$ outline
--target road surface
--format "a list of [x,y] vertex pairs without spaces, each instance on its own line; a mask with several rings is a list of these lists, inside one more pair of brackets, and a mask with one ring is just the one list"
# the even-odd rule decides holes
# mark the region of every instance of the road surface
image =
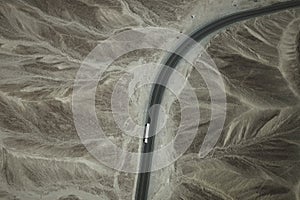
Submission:
[[[300,0],[278,3],[268,6],[261,8],[244,11],[229,15],[215,21],[193,32],[190,36],[192,39],[198,42],[205,38],[207,36],[231,24],[251,18],[284,10],[289,9],[300,6]],[[145,132],[143,140],[142,153],[148,153],[153,151],[155,139],[155,135],[151,137],[152,133],[154,133],[156,128],[158,112],[152,110],[151,114],[148,114],[145,127]],[[162,85],[158,84],[154,84],[150,98],[150,102],[147,113],[149,113],[151,107],[156,104],[161,104],[165,89],[163,85],[167,83],[171,75],[171,71],[166,68],[163,68],[160,73],[157,79],[156,83],[163,83]],[[144,173],[139,173],[136,187],[135,200],[148,200],[148,192],[151,172],[146,172]],[[162,64],[174,68],[175,68],[181,59],[181,57],[174,53],[169,55],[167,61]],[[146,169],[147,171],[151,171],[152,158],[148,156],[149,157],[142,156],[140,160],[140,169]],[[189,41],[183,41],[179,46],[176,51],[181,53],[181,55],[187,54],[191,45]]]

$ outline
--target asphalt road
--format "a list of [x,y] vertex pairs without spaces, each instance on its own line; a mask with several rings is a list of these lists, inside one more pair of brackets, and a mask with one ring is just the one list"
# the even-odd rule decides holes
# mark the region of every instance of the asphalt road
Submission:
[[[198,29],[189,35],[194,40],[198,42],[205,38],[207,36],[223,28],[236,22],[242,21],[247,19],[288,9],[300,6],[300,0],[295,1],[290,1],[281,3],[277,3],[272,5],[261,8],[244,11],[229,15],[215,21],[205,26]],[[136,189],[135,200],[148,200],[148,195],[149,185],[151,172],[147,172],[138,174]],[[152,92],[150,96],[150,102],[147,113],[149,113],[151,107],[156,104],[161,104],[165,89],[165,87],[159,84],[155,84],[153,87]],[[147,119],[145,124],[150,123],[149,134],[150,135],[155,132],[157,121],[158,112],[152,110],[151,114],[148,114]],[[155,135],[151,137],[147,138],[147,143],[145,143],[145,137],[143,140],[142,153],[148,153],[154,150]],[[163,64],[172,68],[175,68],[181,59],[181,57],[174,53],[169,55],[165,62]],[[157,83],[167,83],[172,72],[165,68],[163,68],[160,73],[157,79]],[[148,157],[142,156],[140,162],[140,168],[145,170],[150,171],[152,162],[152,157]],[[181,53],[182,55],[187,54],[191,46],[190,41],[183,41],[179,46],[176,51]]]

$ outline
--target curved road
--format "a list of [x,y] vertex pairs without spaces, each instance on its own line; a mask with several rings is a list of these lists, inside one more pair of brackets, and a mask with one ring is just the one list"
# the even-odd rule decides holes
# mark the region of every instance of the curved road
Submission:
[[[295,0],[275,4],[261,8],[244,11],[229,15],[215,21],[193,32],[190,36],[192,39],[198,42],[203,39],[210,34],[231,24],[251,18],[284,10],[289,9],[300,6],[300,0]],[[157,121],[158,112],[153,111],[147,116],[145,132],[147,132],[146,137],[144,136],[142,149],[143,153],[147,153],[152,152],[154,148],[155,136],[149,137],[147,136],[155,132]],[[148,192],[151,172],[147,172],[145,173],[140,173],[138,176],[136,188],[135,200],[147,200],[148,196]],[[159,84],[155,84],[153,87],[150,102],[148,109],[148,114],[151,107],[156,104],[160,104],[162,100],[165,89],[165,87]],[[172,68],[175,68],[181,59],[181,57],[173,53],[168,58],[163,64]],[[159,83],[167,83],[171,74],[167,68],[163,68],[160,73],[157,79]],[[152,159],[151,157],[141,157],[140,164],[140,168],[145,170],[150,171],[151,167]],[[183,41],[175,51],[182,53],[182,55],[188,52],[191,45],[189,41]]]

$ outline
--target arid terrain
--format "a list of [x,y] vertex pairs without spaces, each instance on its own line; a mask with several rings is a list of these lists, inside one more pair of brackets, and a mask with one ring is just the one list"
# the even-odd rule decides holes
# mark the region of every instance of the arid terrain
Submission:
[[[171,28],[179,32],[188,33],[206,23],[230,13],[280,2],[275,0],[256,1],[244,0],[237,1],[225,0],[165,0],[72,0],[0,0],[0,135],[0,200],[39,200],[132,200],[135,190],[136,174],[120,172],[105,166],[91,155],[80,141],[73,121],[72,104],[73,84],[78,70],[83,60],[98,43],[125,30],[148,26]],[[201,115],[198,133],[191,146],[179,160],[166,168],[153,173],[149,196],[155,200],[231,200],[300,200],[300,109],[299,105],[300,91],[299,39],[300,21],[300,9],[292,9],[237,23],[210,36],[203,44],[207,52],[215,62],[223,78],[226,87],[227,109],[225,125],[221,136],[213,150],[205,158],[199,158],[198,154],[210,120],[210,100],[209,93],[201,76],[185,63],[178,64],[178,71],[184,71],[188,81],[194,87],[198,98]],[[140,140],[123,134],[121,129],[115,123],[111,111],[111,97],[114,86],[118,79],[135,66],[149,62],[159,63],[167,52],[146,49],[132,52],[121,57],[111,65],[105,77],[99,81],[96,93],[96,110],[99,121],[110,140],[118,145],[122,149],[135,152],[139,151]],[[150,87],[138,88],[131,98],[130,112],[136,123],[143,124],[150,93]],[[167,93],[162,104],[170,108],[169,117],[164,130],[168,138],[173,136],[178,124],[179,106],[175,98]]]
[[[170,199],[274,199],[285,199],[298,200],[300,196],[299,143],[300,120],[299,99],[299,46],[300,10],[295,9],[249,20],[234,25],[214,37],[207,46],[207,51],[214,60],[223,77],[226,86],[227,104],[227,113],[225,125],[221,137],[212,152],[204,158],[199,159],[197,153],[203,141],[203,136],[207,130],[208,124],[204,123],[200,126],[199,134],[194,143],[186,154],[178,160],[170,177],[173,184],[172,192]],[[197,92],[202,113],[207,113],[207,106],[208,102],[207,95],[202,94],[205,88],[198,87]],[[193,71],[189,78],[190,82],[199,86],[203,85],[203,79]],[[165,193],[162,188],[161,193]]]

